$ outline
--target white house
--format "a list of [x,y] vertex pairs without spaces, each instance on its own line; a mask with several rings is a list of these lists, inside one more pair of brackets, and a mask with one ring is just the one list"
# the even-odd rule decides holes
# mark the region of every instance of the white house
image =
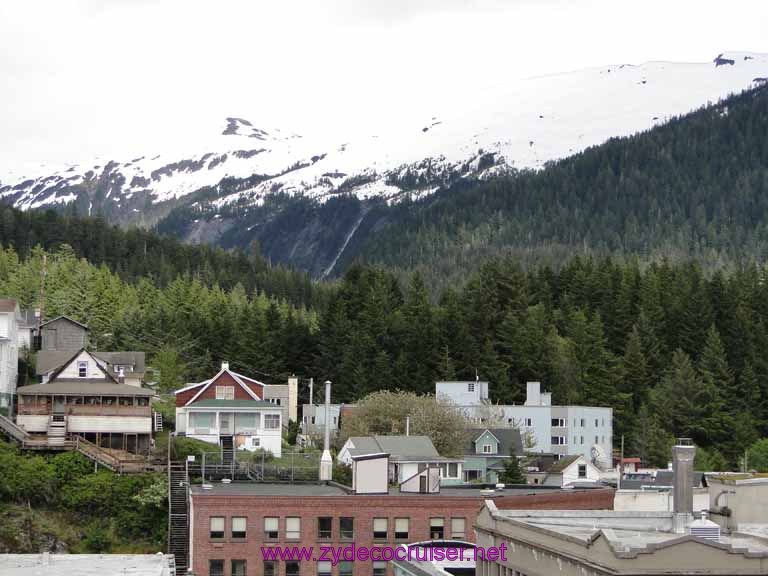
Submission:
[[582,483],[598,483],[601,478],[601,471],[582,455],[563,456],[556,460],[544,457],[530,462],[526,469],[525,475],[529,484],[537,484],[547,486],[567,487]]
[[480,382],[437,382],[436,387],[436,396],[448,399],[461,408],[466,415],[480,426],[519,428],[524,437],[533,440],[534,447],[526,446],[526,451],[564,455],[582,455],[590,462],[593,458],[593,448],[599,447],[598,453],[611,456],[612,452],[612,408],[568,405],[552,405],[551,393],[541,391],[540,382],[528,382],[526,400],[523,405],[496,405],[489,402],[486,383]]
[[70,354],[70,358],[51,374],[49,379],[44,383],[20,387],[17,391],[19,401],[18,405],[17,424],[28,432],[46,436],[50,446],[75,434],[102,447],[138,453],[148,453],[153,429],[150,401],[154,393],[146,388],[128,385],[115,378],[104,364],[91,353],[83,349]]
[[426,436],[402,436],[398,435],[378,436],[364,437],[349,437],[339,452],[337,458],[339,462],[351,465],[355,457],[378,454],[389,454],[389,477],[391,482],[400,484],[410,479],[429,468],[435,468],[439,479],[445,483],[462,478],[463,460],[443,457],[438,453],[430,439]]
[[12,299],[0,299],[0,415],[9,415],[13,409],[13,400],[16,389],[18,373],[18,358],[19,354],[18,341],[18,326],[22,319],[18,303]]
[[236,449],[253,451],[263,449],[278,457],[281,455],[283,407],[265,399],[265,390],[268,385],[230,370],[226,361],[219,372],[211,379],[190,385],[176,392],[176,429],[179,434],[220,446],[225,450]]

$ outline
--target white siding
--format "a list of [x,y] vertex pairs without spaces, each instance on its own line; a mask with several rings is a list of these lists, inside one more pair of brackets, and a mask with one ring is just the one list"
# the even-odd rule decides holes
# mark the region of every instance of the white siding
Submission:
[[29,432],[47,432],[48,419],[48,415],[17,415],[17,424]]
[[78,363],[84,361],[88,363],[88,367],[87,378],[94,379],[102,379],[106,380],[107,376],[104,370],[103,371],[94,358],[87,352],[83,351],[71,362],[67,365],[57,377],[59,380],[70,379],[79,379],[79,374]]
[[[563,477],[562,484],[564,487],[575,482],[598,482],[600,479],[600,473],[598,469],[588,462],[583,457],[578,459],[566,468],[563,472],[562,477]],[[579,477],[579,465],[586,465],[586,477]]]
[[69,416],[67,419],[67,430],[70,432],[115,432],[138,433],[152,433],[152,421],[150,417],[132,417],[122,416],[118,417],[104,416]]

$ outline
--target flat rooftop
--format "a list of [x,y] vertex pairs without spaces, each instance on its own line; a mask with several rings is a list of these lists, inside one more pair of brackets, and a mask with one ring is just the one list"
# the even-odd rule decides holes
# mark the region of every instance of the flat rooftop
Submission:
[[[591,544],[600,534],[606,538],[615,554],[634,556],[639,553],[651,552],[658,546],[691,536],[687,534],[681,534],[673,532],[673,514],[668,512],[650,512],[587,510],[572,511],[564,510],[505,510],[496,510],[493,516],[520,524],[541,532],[546,532],[573,541],[577,541],[586,546]],[[721,534],[718,544],[731,547],[734,552],[756,554],[768,557],[768,524],[752,525],[747,528],[728,534]]]
[[172,576],[173,557],[164,554],[150,555],[68,554],[1,554],[0,559],[0,576]]
[[[284,483],[232,482],[228,484],[219,482],[210,483],[211,488],[205,489],[199,484],[192,485],[191,490],[192,495],[258,496],[369,496],[372,494],[364,494],[356,495],[349,489],[336,484],[312,483]],[[413,497],[411,496],[428,497],[444,496],[491,499],[499,497],[510,496],[545,494],[562,491],[561,489],[536,487],[524,488],[506,488],[502,490],[497,490],[492,494],[484,494],[485,489],[478,487],[441,487],[439,493],[429,494],[406,492],[400,492],[397,487],[389,489],[388,495],[392,496]]]

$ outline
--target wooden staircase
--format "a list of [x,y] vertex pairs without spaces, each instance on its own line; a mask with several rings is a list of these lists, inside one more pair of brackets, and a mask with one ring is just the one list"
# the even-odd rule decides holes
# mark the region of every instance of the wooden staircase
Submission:
[[186,574],[189,566],[189,527],[188,494],[189,480],[186,473],[186,469],[183,463],[169,463],[168,468],[169,496],[169,520],[168,553],[174,555],[177,574]]
[[227,465],[231,465],[233,462],[235,457],[234,452],[234,444],[232,436],[220,436],[222,464]]
[[29,439],[29,433],[20,427],[11,420],[4,416],[0,415],[0,433],[9,439],[18,443],[22,444]]
[[67,424],[66,417],[62,414],[54,414],[49,417],[47,428],[48,445],[51,447],[57,447],[64,446],[67,441]]

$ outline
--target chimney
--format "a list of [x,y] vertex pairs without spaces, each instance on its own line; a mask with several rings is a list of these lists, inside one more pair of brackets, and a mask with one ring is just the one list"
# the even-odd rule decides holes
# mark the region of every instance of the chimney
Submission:
[[328,481],[332,480],[332,470],[333,466],[330,451],[330,409],[331,387],[331,381],[325,381],[325,422],[324,449],[320,460],[319,481]]
[[290,421],[297,422],[297,405],[298,401],[297,397],[298,393],[298,378],[292,375],[288,380],[288,416]]
[[675,533],[686,533],[693,519],[693,469],[696,449],[691,439],[687,438],[678,438],[673,448],[673,528]]
[[229,362],[222,362],[221,366],[221,370],[224,371],[228,371],[229,369]]
[[409,436],[410,434],[410,418],[408,415],[406,418],[406,434],[404,435]]
[[125,383],[124,368],[120,366],[119,370],[118,375],[117,381],[118,379],[118,383],[123,384]]
[[541,399],[540,382],[527,382],[527,392],[525,404],[527,406],[538,406],[542,405]]

